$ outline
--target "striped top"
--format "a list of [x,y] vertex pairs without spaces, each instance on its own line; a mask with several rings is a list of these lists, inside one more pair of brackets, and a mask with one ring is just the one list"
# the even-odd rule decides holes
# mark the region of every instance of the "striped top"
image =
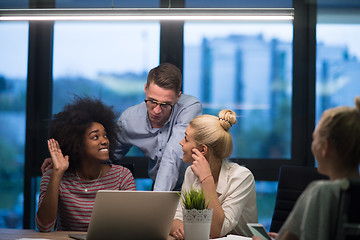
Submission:
[[[40,232],[50,232],[54,227],[56,222],[55,230],[72,231],[86,231],[90,222],[91,215],[94,204],[97,191],[102,190],[136,190],[135,182],[130,170],[119,165],[111,165],[110,170],[105,175],[98,179],[90,180],[80,180],[73,172],[65,172],[60,184],[58,210],[57,217],[49,224],[44,224],[36,217],[36,224]],[[52,169],[42,175],[40,186],[39,206],[40,206],[44,198],[50,178]],[[86,193],[84,188],[88,188]]]

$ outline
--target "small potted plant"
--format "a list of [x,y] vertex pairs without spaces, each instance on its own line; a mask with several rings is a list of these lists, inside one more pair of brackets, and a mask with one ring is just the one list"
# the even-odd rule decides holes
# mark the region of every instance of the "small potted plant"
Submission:
[[213,209],[208,209],[209,201],[206,201],[204,194],[202,189],[197,190],[193,189],[188,190],[190,191],[183,191],[181,197],[181,201],[183,208],[183,220],[185,236],[185,240],[208,240],[210,235],[211,222]]

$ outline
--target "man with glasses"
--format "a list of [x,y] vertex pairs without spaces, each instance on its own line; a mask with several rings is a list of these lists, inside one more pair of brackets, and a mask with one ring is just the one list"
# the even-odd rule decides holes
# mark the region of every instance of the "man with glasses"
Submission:
[[118,121],[120,143],[115,152],[116,159],[113,163],[121,163],[121,160],[132,146],[137,146],[149,160],[148,167],[148,175],[154,182],[154,190],[159,191],[180,190],[183,180],[185,170],[188,165],[182,161],[183,153],[179,142],[184,136],[186,127],[191,120],[202,113],[202,106],[199,100],[192,96],[186,95],[181,93],[182,83],[182,76],[180,70],[175,66],[168,63],[164,63],[150,70],[145,87],[145,98],[144,102],[129,108],[121,115]]

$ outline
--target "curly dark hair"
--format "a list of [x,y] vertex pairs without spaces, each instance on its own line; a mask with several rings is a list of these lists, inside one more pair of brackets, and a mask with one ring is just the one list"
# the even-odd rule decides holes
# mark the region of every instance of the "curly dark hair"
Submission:
[[69,170],[75,170],[79,167],[80,161],[84,155],[84,136],[86,129],[90,127],[94,121],[103,125],[107,134],[109,142],[109,158],[112,158],[116,147],[119,140],[117,135],[118,127],[116,123],[118,116],[113,110],[113,106],[107,106],[97,99],[92,99],[88,96],[84,97],[75,96],[73,101],[64,106],[63,110],[56,114],[54,114],[50,124],[50,138],[53,138],[58,141],[61,149],[64,155],[69,155]]

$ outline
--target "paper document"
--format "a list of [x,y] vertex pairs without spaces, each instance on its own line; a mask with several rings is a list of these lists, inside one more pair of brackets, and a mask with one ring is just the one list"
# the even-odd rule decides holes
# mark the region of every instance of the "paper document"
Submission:
[[248,237],[241,236],[237,235],[233,235],[231,234],[225,237],[220,238],[216,238],[214,239],[223,240],[252,240],[252,238]]

